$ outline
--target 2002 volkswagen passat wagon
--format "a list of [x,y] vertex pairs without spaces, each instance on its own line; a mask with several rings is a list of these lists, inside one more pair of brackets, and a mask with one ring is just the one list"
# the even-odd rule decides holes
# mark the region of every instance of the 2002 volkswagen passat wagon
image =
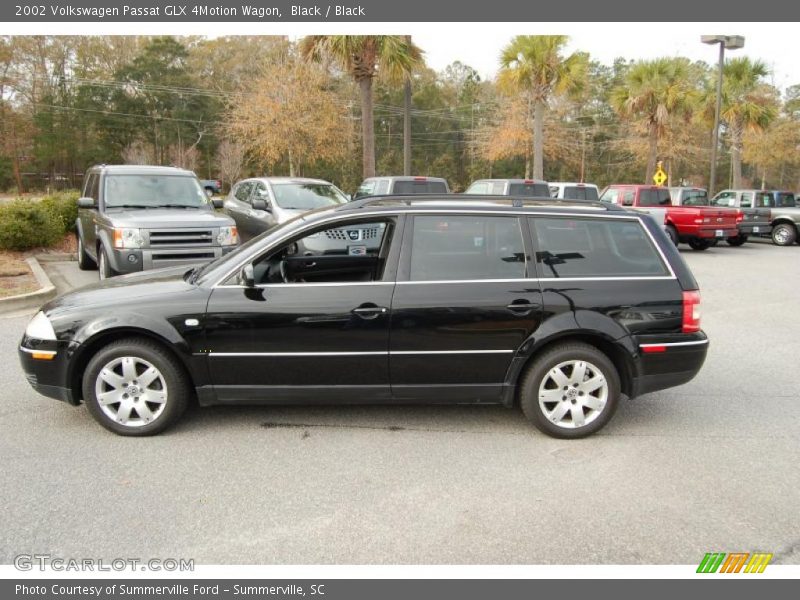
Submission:
[[[69,293],[44,306],[27,327],[18,352],[28,380],[40,393],[76,405],[83,402],[101,426],[122,435],[154,435],[176,422],[193,396],[203,405],[236,403],[401,402],[519,404],[525,414],[543,433],[573,439],[596,432],[609,421],[622,398],[682,384],[694,378],[704,362],[709,341],[700,328],[699,292],[693,276],[659,225],[648,217],[601,203],[431,196],[364,200],[307,213],[249,242],[228,255],[199,268],[178,267],[124,276]],[[321,236],[340,241],[314,254],[306,241]]]

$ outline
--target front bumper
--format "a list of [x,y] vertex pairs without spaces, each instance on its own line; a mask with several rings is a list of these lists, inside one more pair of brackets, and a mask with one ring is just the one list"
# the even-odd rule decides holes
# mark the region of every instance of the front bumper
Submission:
[[[18,349],[18,356],[26,379],[33,389],[44,396],[66,402],[72,405],[80,404],[80,399],[76,398],[68,382],[68,355],[70,351],[69,344],[62,342],[43,342],[24,337]],[[35,357],[34,351],[44,349],[50,352],[55,352],[51,360],[43,360]]]
[[639,348],[637,376],[633,388],[634,396],[684,384],[692,380],[701,369],[705,361],[709,346],[709,340],[703,331],[693,334],[645,335],[634,338]]
[[234,250],[237,246],[217,246],[213,247],[175,248],[151,249],[113,249],[107,257],[111,267],[116,273],[125,274],[166,267],[195,264],[209,262],[225,255]]

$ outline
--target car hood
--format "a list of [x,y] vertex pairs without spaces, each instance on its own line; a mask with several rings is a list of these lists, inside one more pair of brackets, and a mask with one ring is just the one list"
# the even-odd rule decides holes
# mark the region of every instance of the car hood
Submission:
[[197,227],[221,227],[234,225],[233,220],[229,217],[211,210],[201,209],[184,209],[166,208],[144,209],[124,209],[118,210],[113,208],[105,213],[107,218],[111,220],[115,226],[151,229],[182,227],[190,228]]
[[186,273],[191,269],[191,265],[149,270],[111,278],[71,291],[56,298],[41,308],[50,317],[56,318],[75,309],[81,309],[91,306],[114,306],[123,304],[130,305],[132,300],[159,295],[170,296],[170,302],[176,302],[175,295],[195,290],[196,286],[186,281]]

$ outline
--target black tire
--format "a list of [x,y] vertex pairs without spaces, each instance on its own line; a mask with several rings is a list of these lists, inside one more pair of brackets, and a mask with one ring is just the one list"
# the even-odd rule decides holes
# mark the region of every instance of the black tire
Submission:
[[679,237],[677,231],[673,225],[667,225],[665,229],[668,236],[674,245],[677,247],[679,243]]
[[205,188],[204,188],[206,196],[209,198],[213,197],[214,193],[214,191],[212,188],[208,187],[207,187]]
[[100,280],[108,279],[117,275],[118,273],[111,267],[106,253],[104,248],[101,244],[98,248],[98,268],[100,272]]
[[86,251],[80,234],[76,234],[78,248],[77,249],[78,263],[79,269],[85,271],[98,269],[97,263],[90,257]]
[[746,243],[748,239],[748,235],[744,234],[737,235],[739,236],[731,237],[727,238],[727,243],[731,246],[737,247],[741,246]]
[[[607,424],[616,410],[619,400],[621,388],[619,374],[611,361],[603,352],[588,344],[577,342],[569,342],[554,346],[535,358],[523,374],[519,390],[520,406],[526,417],[542,432],[553,437],[565,439],[573,439],[585,437],[598,431]],[[582,426],[575,426],[572,420],[573,411],[578,409],[585,415],[586,406],[577,407],[576,401],[580,401],[578,396],[562,396],[561,401],[557,398],[552,402],[543,401],[543,405],[539,402],[540,388],[556,383],[551,378],[551,373],[557,366],[571,361],[576,361],[590,364],[593,370],[598,370],[605,380],[607,396],[605,402],[596,414],[587,413],[593,419]],[[562,425],[554,424],[552,414],[558,409],[570,412],[570,425],[566,422]],[[552,387],[557,396],[562,392],[558,387]],[[569,386],[565,393],[575,394]],[[560,408],[560,402],[566,402],[566,408]],[[550,416],[545,412],[552,405]],[[552,390],[546,388],[544,394]],[[585,396],[581,391],[580,396]]]
[[[92,357],[85,370],[82,385],[83,398],[89,412],[98,423],[110,431],[123,436],[146,436],[158,434],[177,422],[186,409],[191,393],[191,384],[182,366],[175,357],[156,342],[137,338],[130,338],[114,342],[103,348]],[[105,381],[97,381],[101,371],[116,360],[124,362],[132,358],[143,362],[134,368],[148,363],[157,370],[161,378],[149,384],[152,388],[139,388],[140,397],[132,399],[127,395],[125,402],[130,402],[127,409],[129,424],[123,424],[114,419],[112,413],[124,410],[122,403],[109,403],[106,407],[109,412],[101,406],[96,394],[97,386],[110,387]],[[148,393],[152,399],[162,392],[164,396],[164,403],[147,402]],[[111,373],[120,379],[125,379],[125,373],[120,365],[120,370]],[[144,414],[150,414],[153,420],[148,423]],[[146,375],[147,371],[135,371],[141,377]],[[145,407],[141,414],[137,413],[138,406]],[[130,390],[129,386],[119,386],[125,390]],[[144,383],[134,380],[138,386]],[[115,392],[113,388],[107,393]]]
[[703,251],[708,249],[712,244],[708,241],[703,239],[697,238],[692,238],[687,242],[691,248],[696,251]]
[[794,225],[786,223],[780,223],[773,227],[771,235],[774,244],[780,246],[789,246],[795,243],[797,239],[797,231]]

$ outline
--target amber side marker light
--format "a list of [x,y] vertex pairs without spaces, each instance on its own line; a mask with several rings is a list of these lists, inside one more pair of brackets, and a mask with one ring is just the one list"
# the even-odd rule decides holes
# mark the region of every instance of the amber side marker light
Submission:
[[33,359],[42,360],[53,360],[56,356],[55,352],[39,352],[33,351],[31,355]]

